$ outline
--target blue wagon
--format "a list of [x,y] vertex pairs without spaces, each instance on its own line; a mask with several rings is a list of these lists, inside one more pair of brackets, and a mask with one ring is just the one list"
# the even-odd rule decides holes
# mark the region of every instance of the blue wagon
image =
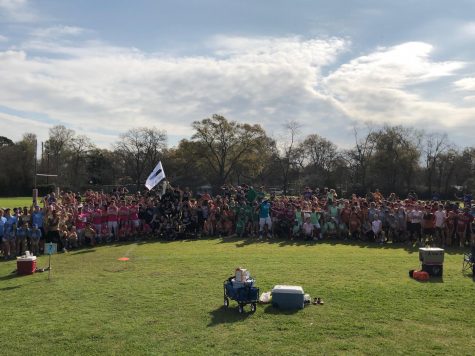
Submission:
[[233,275],[224,281],[224,306],[228,308],[230,299],[236,301],[238,304],[238,309],[239,313],[243,313],[245,305],[250,304],[251,308],[251,312],[255,312],[257,303],[259,299],[259,288],[253,286],[254,282],[255,281],[251,280],[243,283],[233,281],[234,277]]

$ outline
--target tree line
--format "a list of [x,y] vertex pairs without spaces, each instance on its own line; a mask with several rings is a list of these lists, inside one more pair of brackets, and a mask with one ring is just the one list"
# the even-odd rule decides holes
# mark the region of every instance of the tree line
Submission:
[[[262,126],[232,121],[220,115],[193,122],[191,138],[182,140],[174,147],[167,147],[167,132],[154,128],[134,128],[120,135],[111,149],[98,148],[90,138],[61,125],[51,127],[48,138],[41,146],[41,153],[35,159],[36,135],[27,132],[20,141],[16,142],[0,135],[0,196],[30,195],[33,185],[46,190],[58,185],[63,189],[78,191],[90,188],[106,190],[119,185],[126,185],[131,189],[142,190],[145,180],[158,161],[162,161],[169,179],[174,185],[187,186],[196,191],[206,186],[216,189],[227,183],[272,187],[287,194],[297,194],[305,187],[333,187],[343,195],[354,193],[362,195],[377,188],[388,195],[391,191],[403,197],[410,191],[415,191],[422,197],[429,197],[436,191],[441,197],[452,198],[458,189],[475,190],[475,147],[457,147],[446,134],[424,132],[401,126],[391,126],[354,128],[354,138],[347,148],[342,148],[317,133],[303,136],[299,122],[291,121],[284,125],[278,138],[269,136]],[[58,177],[35,176],[35,170],[39,173],[54,174]]]

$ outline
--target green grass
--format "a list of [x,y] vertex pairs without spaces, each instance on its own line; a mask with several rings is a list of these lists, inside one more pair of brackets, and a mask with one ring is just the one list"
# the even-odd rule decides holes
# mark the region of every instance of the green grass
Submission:
[[[10,273],[17,268],[14,261],[0,263],[0,289],[3,308],[1,326],[0,350],[8,350],[8,354],[179,354],[386,354],[431,354],[472,355],[475,348],[474,280],[461,272],[463,251],[451,250],[445,254],[444,279],[423,283],[408,278],[408,270],[419,267],[417,249],[326,243],[308,244],[283,241],[253,242],[237,239],[210,239],[197,241],[134,243],[98,247],[53,256],[51,281],[46,272],[22,277]],[[244,315],[237,312],[237,304],[232,300],[229,310],[223,307],[223,282],[238,265],[249,268],[262,292],[271,290],[274,284],[300,285],[313,297],[320,296],[326,303],[322,306],[310,306],[295,312],[276,310],[269,305],[259,305],[255,314],[251,314],[247,305]],[[47,257],[41,256],[38,265],[47,266]],[[127,263],[116,260],[124,255],[131,259]]]
[[11,208],[21,207],[21,208],[25,207],[25,206],[29,208],[32,204],[32,197],[10,197],[8,198],[0,198],[0,208]]

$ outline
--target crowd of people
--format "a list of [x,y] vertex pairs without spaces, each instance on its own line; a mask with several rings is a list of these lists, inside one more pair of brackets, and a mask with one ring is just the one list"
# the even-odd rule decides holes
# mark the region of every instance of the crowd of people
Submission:
[[57,242],[59,250],[65,251],[84,246],[142,239],[167,239],[238,236],[244,238],[267,239],[278,238],[315,241],[332,239],[355,240],[384,244],[389,242],[447,247],[452,246],[465,246],[475,241],[475,206],[469,193],[465,194],[462,201],[440,201],[437,195],[431,201],[420,201],[412,191],[403,199],[392,193],[385,198],[378,190],[362,197],[355,194],[347,198],[340,198],[334,189],[312,189],[308,187],[300,196],[287,196],[268,194],[263,187],[256,189],[250,186],[223,186],[219,195],[194,194],[187,188],[174,188],[165,181],[162,191],[154,190],[144,193],[131,194],[124,188],[119,188],[110,193],[88,190],[82,194],[70,192],[51,193],[37,201],[29,208],[0,209],[0,234],[3,258],[8,259],[24,254],[27,249],[36,255],[44,253],[44,242]]

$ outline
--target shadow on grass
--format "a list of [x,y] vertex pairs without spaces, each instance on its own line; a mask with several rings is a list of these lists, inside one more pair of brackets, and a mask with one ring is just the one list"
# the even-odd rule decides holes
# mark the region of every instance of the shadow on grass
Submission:
[[0,281],[8,280],[13,279],[18,277],[22,277],[22,276],[17,274],[16,271],[16,270],[11,273],[7,275],[0,277]]
[[[346,241],[338,238],[333,238],[315,241],[311,240],[303,240],[302,238],[290,239],[282,236],[260,240],[255,237],[241,237],[237,236],[225,237],[211,237],[205,236],[197,240],[215,240],[219,243],[234,243],[236,247],[243,247],[254,244],[260,244],[264,243],[271,244],[275,244],[281,247],[290,246],[313,246],[322,244],[323,245],[342,245],[353,246],[361,248],[404,250],[411,254],[419,252],[419,246],[412,243],[404,242],[398,242],[394,243],[390,242],[381,244],[377,242],[347,239]],[[466,248],[458,247],[447,247],[444,249],[446,254],[453,255],[461,255],[466,252]],[[189,242],[193,240],[185,240]]]
[[217,309],[209,313],[211,316],[211,322],[206,326],[211,327],[218,325],[239,322],[244,320],[251,316],[253,313],[250,312],[250,308],[245,308],[242,314],[238,312],[238,306],[231,303],[230,307],[221,306]]
[[70,255],[76,255],[80,254],[91,253],[97,251],[94,249],[84,249],[86,250],[82,250],[71,252],[70,251]]
[[264,310],[264,311],[266,314],[270,314],[277,315],[277,314],[282,315],[291,315],[295,314],[301,310],[302,309],[283,309],[274,307],[272,304],[269,304]]
[[249,245],[258,244],[275,244],[281,247],[288,246],[305,246],[310,247],[315,245],[318,243],[315,241],[309,241],[301,239],[290,239],[278,237],[269,238],[265,238],[261,240],[255,237],[241,237],[233,236],[231,237],[225,237],[203,238],[199,240],[207,239],[212,240],[216,240],[220,243],[234,243],[236,247],[244,247]]
[[0,291],[7,291],[16,289],[20,287],[19,285],[15,285],[17,286],[12,286],[8,287],[0,288]]

